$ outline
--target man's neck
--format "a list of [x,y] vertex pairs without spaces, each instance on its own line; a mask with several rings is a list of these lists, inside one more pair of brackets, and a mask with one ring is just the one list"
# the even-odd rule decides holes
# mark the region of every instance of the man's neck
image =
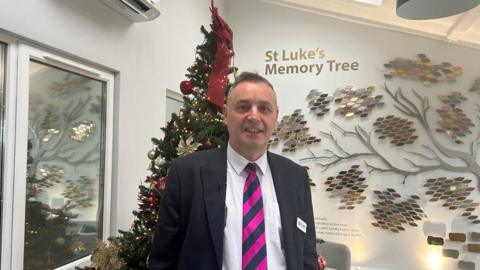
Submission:
[[260,158],[266,151],[266,149],[262,151],[246,151],[249,149],[238,149],[231,144],[229,142],[230,147],[237,153],[249,161],[254,161]]

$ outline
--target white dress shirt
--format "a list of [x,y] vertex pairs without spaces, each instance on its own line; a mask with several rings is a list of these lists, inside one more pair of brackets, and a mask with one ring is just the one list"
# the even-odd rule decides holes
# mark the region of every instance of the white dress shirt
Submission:
[[[226,225],[224,229],[223,256],[222,270],[242,270],[242,239],[243,199],[243,188],[247,175],[244,171],[245,166],[250,162],[239,154],[228,144],[227,151],[227,178],[226,197],[225,201],[226,205]],[[257,172],[262,190],[263,202],[265,217],[265,227],[267,258],[267,268],[278,270],[286,269],[285,254],[284,248],[282,244],[282,232],[280,214],[275,191],[271,171],[268,162],[266,152],[260,158],[251,162],[256,164]]]

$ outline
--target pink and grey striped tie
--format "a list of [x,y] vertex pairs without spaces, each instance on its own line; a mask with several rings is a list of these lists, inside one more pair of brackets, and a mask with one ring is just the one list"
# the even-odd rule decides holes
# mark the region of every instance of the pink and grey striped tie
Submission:
[[244,184],[243,197],[243,220],[242,243],[242,270],[263,270],[267,269],[267,259],[266,246],[265,227],[263,201],[261,188],[259,178],[257,177],[255,165],[252,163],[248,163],[244,170],[248,175]]

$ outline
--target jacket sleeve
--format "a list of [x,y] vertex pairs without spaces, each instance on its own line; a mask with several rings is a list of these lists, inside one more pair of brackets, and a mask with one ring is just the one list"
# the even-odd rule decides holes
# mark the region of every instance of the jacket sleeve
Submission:
[[180,184],[177,172],[176,161],[172,162],[169,172],[167,183],[159,206],[158,215],[158,219],[152,244],[149,257],[149,270],[170,270],[177,269],[179,254],[181,246],[180,235]]
[[304,250],[304,270],[319,270],[318,265],[316,247],[316,238],[315,227],[312,204],[310,187],[308,174],[305,169],[304,184],[305,208],[307,212],[306,214],[307,232]]

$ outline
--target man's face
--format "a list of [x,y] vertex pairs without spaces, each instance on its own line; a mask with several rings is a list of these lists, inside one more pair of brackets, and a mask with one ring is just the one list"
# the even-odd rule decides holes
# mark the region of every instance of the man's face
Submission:
[[266,83],[260,82],[242,82],[234,88],[228,98],[226,106],[224,108],[224,116],[229,132],[229,142],[233,149],[246,158],[252,160],[257,159],[267,149],[267,145],[277,122],[278,112],[275,93]]

